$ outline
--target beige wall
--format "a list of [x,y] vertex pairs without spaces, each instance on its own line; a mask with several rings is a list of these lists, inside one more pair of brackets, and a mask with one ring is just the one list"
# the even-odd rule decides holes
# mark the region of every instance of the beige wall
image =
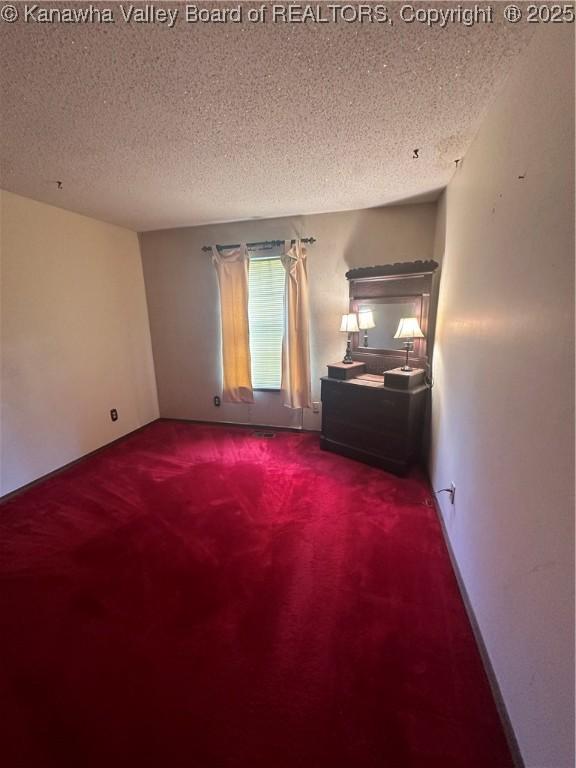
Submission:
[[432,482],[437,489],[456,483],[456,505],[451,507],[445,494],[439,497],[450,540],[504,698],[527,768],[573,768],[574,764],[574,451],[574,370],[573,347],[574,307],[574,29],[552,25],[539,31],[485,116],[482,127],[439,206],[439,233],[446,232],[434,364]]
[[221,393],[221,384],[219,299],[216,278],[209,254],[202,252],[202,245],[216,243],[222,244],[313,236],[318,240],[309,249],[309,274],[311,305],[311,351],[313,400],[320,400],[320,377],[326,373],[326,363],[343,358],[345,339],[338,330],[341,315],[348,307],[348,284],[344,273],[353,267],[432,258],[436,208],[435,203],[358,211],[246,222],[151,232],[141,235],[141,242],[161,415],[204,420],[299,426],[318,430],[321,417],[308,410],[295,412],[282,407],[278,393],[257,393],[255,406],[226,404],[219,408],[212,406],[213,395]]
[[[1,191],[1,400],[1,493],[7,493],[158,417],[158,411],[145,296],[137,235],[130,231]],[[109,410],[116,407],[120,418],[115,424],[110,419]]]

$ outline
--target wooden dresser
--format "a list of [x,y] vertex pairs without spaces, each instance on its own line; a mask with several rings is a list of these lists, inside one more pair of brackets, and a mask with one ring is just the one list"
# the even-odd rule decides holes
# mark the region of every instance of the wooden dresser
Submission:
[[361,375],[357,378],[344,379],[328,376],[321,379],[322,418],[321,447],[328,450],[377,466],[396,474],[402,475],[419,459],[422,440],[422,431],[428,392],[428,387],[423,383],[408,390],[384,385],[384,376]]

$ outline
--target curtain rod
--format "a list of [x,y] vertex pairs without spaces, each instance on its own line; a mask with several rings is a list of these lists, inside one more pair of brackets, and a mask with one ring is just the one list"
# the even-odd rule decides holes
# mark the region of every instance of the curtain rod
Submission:
[[[266,241],[261,241],[246,243],[247,248],[253,248],[257,246],[272,247],[284,245],[285,240],[268,240]],[[219,249],[227,249],[238,248],[242,244],[234,244],[222,245],[218,244],[215,246]],[[316,243],[316,239],[313,236],[308,238],[300,238],[300,242],[310,244]],[[206,245],[202,247],[202,251],[209,252],[212,250],[212,246]],[[294,244],[296,242],[293,238],[290,243]]]

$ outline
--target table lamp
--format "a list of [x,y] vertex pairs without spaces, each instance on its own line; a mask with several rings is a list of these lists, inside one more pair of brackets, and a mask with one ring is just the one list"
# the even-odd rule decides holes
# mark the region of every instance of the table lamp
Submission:
[[363,343],[364,347],[368,347],[368,337],[367,330],[370,329],[375,328],[373,313],[372,309],[361,309],[358,314],[358,325],[361,330],[364,330],[364,334]]
[[343,314],[340,329],[340,331],[348,334],[346,352],[342,362],[345,364],[351,364],[354,362],[351,354],[351,333],[358,332],[359,330],[357,317],[356,313]]
[[396,332],[394,336],[395,339],[403,339],[406,352],[406,358],[405,365],[400,369],[403,371],[410,371],[414,370],[408,365],[409,356],[409,352],[413,350],[413,342],[414,338],[424,338],[424,335],[421,330],[416,317],[409,317],[407,318],[401,318]]

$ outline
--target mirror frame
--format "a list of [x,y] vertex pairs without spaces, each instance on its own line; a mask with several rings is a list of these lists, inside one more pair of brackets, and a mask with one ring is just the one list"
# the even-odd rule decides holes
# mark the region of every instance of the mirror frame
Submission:
[[[422,340],[414,339],[414,349],[409,356],[410,366],[427,369],[432,341],[429,337],[429,332],[433,327],[430,316],[430,298],[433,291],[433,281],[438,265],[436,261],[415,261],[410,262],[352,269],[345,274],[349,282],[350,312],[357,312],[359,307],[368,304],[376,304],[397,303],[401,301],[417,301],[419,308],[418,317],[420,326],[425,336]],[[352,359],[366,363],[367,370],[371,373],[381,373],[386,370],[403,365],[405,361],[405,350],[367,347],[362,346],[363,331],[352,334]]]

